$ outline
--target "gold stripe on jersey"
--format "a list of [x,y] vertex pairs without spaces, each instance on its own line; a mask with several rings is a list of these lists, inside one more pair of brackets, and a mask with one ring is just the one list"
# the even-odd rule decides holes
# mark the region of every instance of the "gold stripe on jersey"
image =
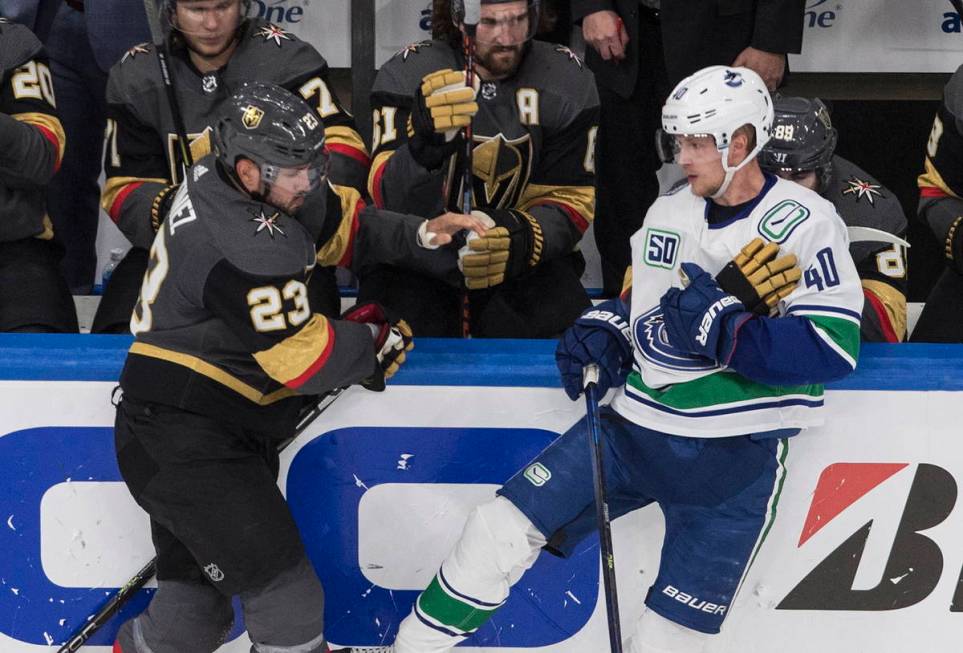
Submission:
[[960,196],[950,188],[934,165],[929,157],[925,158],[925,169],[924,173],[918,176],[917,184],[919,188],[937,188],[951,197],[959,198]]
[[268,394],[259,393],[256,389],[230,374],[211,364],[195,356],[171,350],[141,342],[135,342],[130,346],[129,353],[162,360],[180,365],[217,382],[236,392],[252,402],[264,406],[294,395],[294,391],[285,387]]
[[315,313],[309,321],[297,332],[268,349],[253,353],[254,358],[270,377],[281,383],[287,384],[305,374],[316,364],[330,353],[329,341],[333,341],[333,334],[329,322],[323,315]]
[[198,161],[212,152],[212,145],[210,129],[207,129],[193,140],[190,143],[189,148],[191,155],[193,161]]
[[106,212],[110,213],[118,195],[129,185],[133,183],[156,183],[165,185],[169,185],[169,180],[160,178],[119,177],[108,177],[105,181],[101,197],[101,206]]
[[49,240],[53,238],[54,234],[54,228],[51,219],[48,214],[43,214],[42,223],[43,231],[33,237],[42,240]]
[[317,264],[323,266],[332,266],[337,265],[341,262],[352,243],[352,236],[355,230],[356,215],[358,204],[361,200],[360,194],[355,188],[330,184],[330,188],[340,197],[341,217],[337,231],[317,250]]
[[368,156],[368,152],[361,137],[354,129],[344,126],[333,126],[324,128],[325,141],[326,145],[337,144],[349,146],[358,150],[366,156]]
[[[384,168],[387,164],[389,158],[397,151],[393,149],[379,152],[374,158],[370,167],[367,185],[369,196],[377,200],[381,199],[381,189],[377,187],[380,183]],[[381,206],[380,201],[376,201],[376,205]]]
[[59,119],[53,115],[40,112],[27,112],[11,115],[12,119],[46,129],[56,137],[57,141],[58,150],[56,159],[58,163],[62,160],[64,153],[66,142],[65,132]]
[[864,289],[877,297],[882,304],[897,337],[901,340],[905,337],[907,325],[907,315],[906,298],[904,294],[886,282],[869,279],[862,279],[861,283]]
[[526,211],[538,204],[545,202],[550,202],[565,205],[580,216],[587,224],[593,222],[595,207],[595,189],[591,186],[556,186],[550,185],[528,184],[524,190],[516,208],[522,211]]

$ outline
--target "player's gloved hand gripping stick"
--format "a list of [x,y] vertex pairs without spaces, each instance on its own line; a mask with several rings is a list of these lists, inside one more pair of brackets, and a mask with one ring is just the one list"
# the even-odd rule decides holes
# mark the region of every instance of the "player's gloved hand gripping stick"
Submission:
[[593,363],[585,366],[583,370],[583,381],[587,413],[586,420],[591,448],[594,490],[601,557],[610,646],[612,653],[622,653],[622,644],[614,561],[614,557],[608,508],[605,490],[605,479],[602,450],[602,432],[599,414],[598,395],[599,366]]

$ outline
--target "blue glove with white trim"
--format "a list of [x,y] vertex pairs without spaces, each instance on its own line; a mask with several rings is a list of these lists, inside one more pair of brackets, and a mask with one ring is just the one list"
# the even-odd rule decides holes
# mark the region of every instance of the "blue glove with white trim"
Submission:
[[660,300],[663,322],[671,344],[679,349],[711,359],[723,365],[727,365],[735,348],[737,332],[742,325],[753,316],[738,298],[722,290],[715,279],[695,263],[682,263],[681,272],[685,289],[669,288]]
[[566,393],[572,400],[576,400],[583,390],[583,367],[594,362],[599,368],[598,393],[600,397],[613,387],[623,384],[631,368],[633,358],[632,354],[631,333],[626,308],[620,299],[615,297],[585,311],[561,337],[556,350],[556,361]]

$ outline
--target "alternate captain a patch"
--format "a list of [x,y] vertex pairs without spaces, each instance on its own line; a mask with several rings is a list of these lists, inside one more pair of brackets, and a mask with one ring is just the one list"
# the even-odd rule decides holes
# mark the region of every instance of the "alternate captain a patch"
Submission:
[[653,228],[647,228],[645,239],[644,263],[649,266],[667,269],[671,269],[675,266],[681,242],[681,236],[673,231]]

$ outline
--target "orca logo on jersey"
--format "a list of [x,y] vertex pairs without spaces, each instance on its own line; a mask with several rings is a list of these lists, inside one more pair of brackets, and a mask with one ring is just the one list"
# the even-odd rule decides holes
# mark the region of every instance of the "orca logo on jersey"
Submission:
[[633,327],[636,347],[636,351],[645,359],[655,366],[663,369],[677,371],[705,371],[714,369],[718,366],[716,362],[704,357],[695,355],[677,348],[670,343],[664,324],[660,306],[656,304],[654,308],[637,318]]

